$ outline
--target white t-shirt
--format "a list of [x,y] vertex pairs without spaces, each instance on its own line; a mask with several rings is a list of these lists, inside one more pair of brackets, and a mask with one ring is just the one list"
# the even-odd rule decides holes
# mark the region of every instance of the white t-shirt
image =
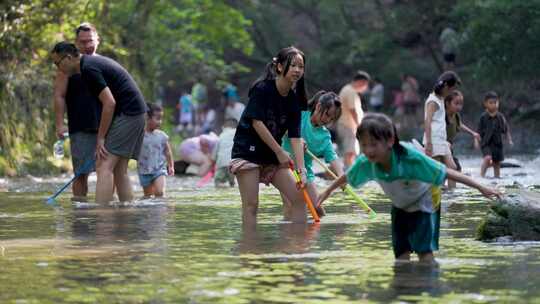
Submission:
[[[355,133],[357,126],[352,115],[356,115],[358,123],[360,123],[363,117],[363,113],[360,96],[356,91],[351,84],[346,84],[341,90],[339,96],[342,103],[342,113],[338,121],[341,124],[350,129]],[[352,109],[353,113],[350,113]]]
[[217,145],[214,150],[214,154],[213,158],[215,159],[216,163],[216,168],[228,167],[231,161],[231,156],[234,136],[236,132],[236,128],[224,128],[222,132],[219,136],[219,140]]
[[165,154],[167,147],[167,143],[169,138],[166,133],[157,129],[152,132],[145,132],[143,142],[138,160],[138,174],[153,174],[167,170],[167,163]]
[[[434,150],[436,145],[447,144],[446,137],[446,112],[444,108],[444,101],[435,95],[435,93],[431,93],[426,100],[426,104],[424,106],[424,120],[427,116],[427,107],[430,102],[435,102],[439,108],[433,113],[433,117],[431,121],[431,143],[433,144]],[[426,143],[426,134],[424,131],[424,136],[423,140],[424,146]]]
[[239,122],[242,114],[245,108],[245,105],[239,102],[234,102],[233,106],[227,106],[225,110],[225,119],[230,119],[232,118]]

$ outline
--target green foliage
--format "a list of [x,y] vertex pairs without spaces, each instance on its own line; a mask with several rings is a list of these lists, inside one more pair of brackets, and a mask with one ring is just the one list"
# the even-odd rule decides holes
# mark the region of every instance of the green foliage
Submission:
[[[457,70],[463,80],[466,99],[478,101],[485,90],[496,89],[503,97],[502,110],[517,108],[512,118],[533,120],[540,109],[533,106],[540,97],[540,85],[535,69],[540,63],[536,50],[540,42],[540,1],[468,0],[401,1],[309,0],[276,1],[210,0],[155,1],[145,0],[110,1],[100,0],[70,1],[26,1],[5,0],[0,3],[0,106],[7,110],[0,111],[0,154],[3,174],[51,165],[47,161],[54,138],[52,104],[52,81],[55,71],[47,55],[55,42],[74,39],[73,29],[84,20],[95,24],[102,38],[98,53],[115,58],[133,75],[149,102],[162,101],[168,105],[175,101],[180,91],[199,81],[208,84],[211,102],[218,100],[218,90],[233,77],[237,79],[240,92],[244,97],[250,84],[280,48],[290,45],[299,46],[307,55],[306,72],[309,91],[313,92],[321,88],[338,91],[359,68],[383,80],[389,101],[392,89],[400,88],[400,73],[411,73],[419,80],[422,95],[427,95],[434,80],[443,69],[439,38],[442,30],[451,24],[463,38],[457,55],[458,65]],[[466,111],[481,111],[480,102],[467,104]],[[41,166],[26,166],[31,161],[38,161]]]
[[101,37],[100,53],[114,58],[127,68],[137,81],[148,101],[162,98],[159,93],[169,86],[177,86],[201,78],[207,81],[224,80],[232,73],[246,71],[246,67],[234,60],[226,61],[224,57],[225,50],[234,50],[247,56],[252,52],[253,46],[250,35],[246,30],[250,23],[239,11],[227,5],[225,1],[151,1],[141,0],[119,1],[92,0],[82,1],[15,1],[7,0],[0,4],[0,103],[0,139],[1,175],[50,172],[53,163],[47,160],[52,153],[52,143],[55,139],[54,132],[52,100],[52,86],[55,70],[49,59],[49,52],[54,43],[64,40],[74,40],[74,28],[83,21],[89,21],[95,24]]
[[502,82],[511,79],[515,81],[526,81],[537,77],[537,68],[540,64],[540,58],[535,54],[537,48],[540,44],[540,1],[516,1],[491,0],[487,1],[461,1],[453,13],[458,20],[462,20],[460,27],[465,35],[466,40],[462,48],[470,66],[476,78],[483,78],[493,82]]

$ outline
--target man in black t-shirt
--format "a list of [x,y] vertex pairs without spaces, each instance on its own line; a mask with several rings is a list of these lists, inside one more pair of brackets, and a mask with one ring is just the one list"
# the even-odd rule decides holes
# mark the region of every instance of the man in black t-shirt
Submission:
[[120,201],[129,201],[133,199],[132,189],[127,171],[129,159],[137,159],[142,145],[145,124],[144,115],[147,109],[142,94],[130,74],[119,64],[113,60],[104,56],[95,56],[81,55],[74,44],[61,42],[55,45],[51,56],[59,70],[69,76],[80,73],[83,81],[92,95],[97,97],[102,105],[101,119],[98,130],[96,149],[97,161],[96,165],[97,169],[96,202],[105,203],[112,200],[113,188],[113,181],[117,188],[118,197]]
[[[54,84],[54,102],[56,133],[58,138],[64,138],[64,134],[69,131],[70,137],[70,145],[73,169],[77,176],[72,185],[73,197],[72,199],[78,201],[86,201],[88,189],[88,175],[95,170],[95,151],[99,118],[101,109],[99,101],[95,96],[92,96],[81,79],[81,74],[75,74],[69,77],[58,69]],[[99,44],[99,36],[94,26],[89,23],[82,23],[75,31],[76,37],[75,44],[81,53],[87,55],[96,55],[97,48]],[[68,129],[64,124],[64,113],[67,111]]]

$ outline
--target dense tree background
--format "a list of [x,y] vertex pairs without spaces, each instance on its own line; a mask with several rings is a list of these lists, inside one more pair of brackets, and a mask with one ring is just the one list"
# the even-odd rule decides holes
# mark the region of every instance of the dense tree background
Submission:
[[421,1],[417,0],[287,0],[269,1],[247,0],[178,0],[162,1],[140,0],[113,1],[101,0],[71,1],[21,1],[5,0],[0,3],[0,159],[0,175],[51,172],[51,147],[54,140],[52,101],[52,81],[55,70],[48,56],[55,42],[74,39],[73,29],[83,21],[94,22],[101,36],[100,53],[114,58],[126,66],[136,79],[148,101],[159,101],[172,106],[182,90],[188,90],[195,81],[201,81],[209,85],[211,101],[218,103],[220,90],[227,81],[235,80],[245,101],[248,86],[281,47],[295,44],[307,54],[307,77],[310,93],[321,88],[337,90],[360,68],[383,79],[390,104],[392,88],[399,88],[401,72],[413,74],[420,81],[422,95],[427,95],[432,83],[442,69],[439,36],[443,28],[452,25],[462,37],[456,67],[464,82],[463,90],[466,98],[465,113],[472,121],[481,110],[481,96],[485,90],[494,89],[502,95],[502,111],[509,116],[513,125],[533,127],[540,110],[538,106],[540,83],[537,71],[540,61],[537,51],[540,46],[540,0],[522,1],[488,0]]

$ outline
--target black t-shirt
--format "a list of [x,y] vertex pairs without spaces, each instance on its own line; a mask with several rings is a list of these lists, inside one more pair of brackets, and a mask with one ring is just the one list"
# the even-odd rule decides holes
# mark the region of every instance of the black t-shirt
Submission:
[[67,109],[68,123],[69,132],[72,134],[78,132],[97,132],[99,126],[99,122],[101,114],[101,104],[97,98],[91,94],[81,77],[81,74],[75,74],[69,77],[66,95],[65,97]]
[[242,115],[235,134],[232,152],[232,158],[241,158],[257,164],[279,164],[278,160],[274,152],[264,143],[255,130],[252,125],[253,119],[262,121],[277,142],[281,145],[281,139],[287,131],[289,138],[297,138],[301,137],[300,129],[301,119],[301,111],[302,107],[296,94],[291,90],[286,97],[281,96],[278,91],[274,80],[266,80],[259,83],[251,90],[248,103]]
[[501,146],[503,145],[502,134],[506,133],[508,129],[508,126],[505,118],[503,114],[498,111],[495,116],[492,116],[486,111],[481,115],[478,131],[481,137],[481,146],[483,147],[491,144]]
[[138,115],[146,112],[146,106],[143,95],[131,75],[119,64],[115,61],[105,56],[93,56],[83,55],[80,64],[82,78],[88,87],[92,95],[98,96],[105,87],[109,88],[116,102],[115,115],[121,114],[131,116]]

